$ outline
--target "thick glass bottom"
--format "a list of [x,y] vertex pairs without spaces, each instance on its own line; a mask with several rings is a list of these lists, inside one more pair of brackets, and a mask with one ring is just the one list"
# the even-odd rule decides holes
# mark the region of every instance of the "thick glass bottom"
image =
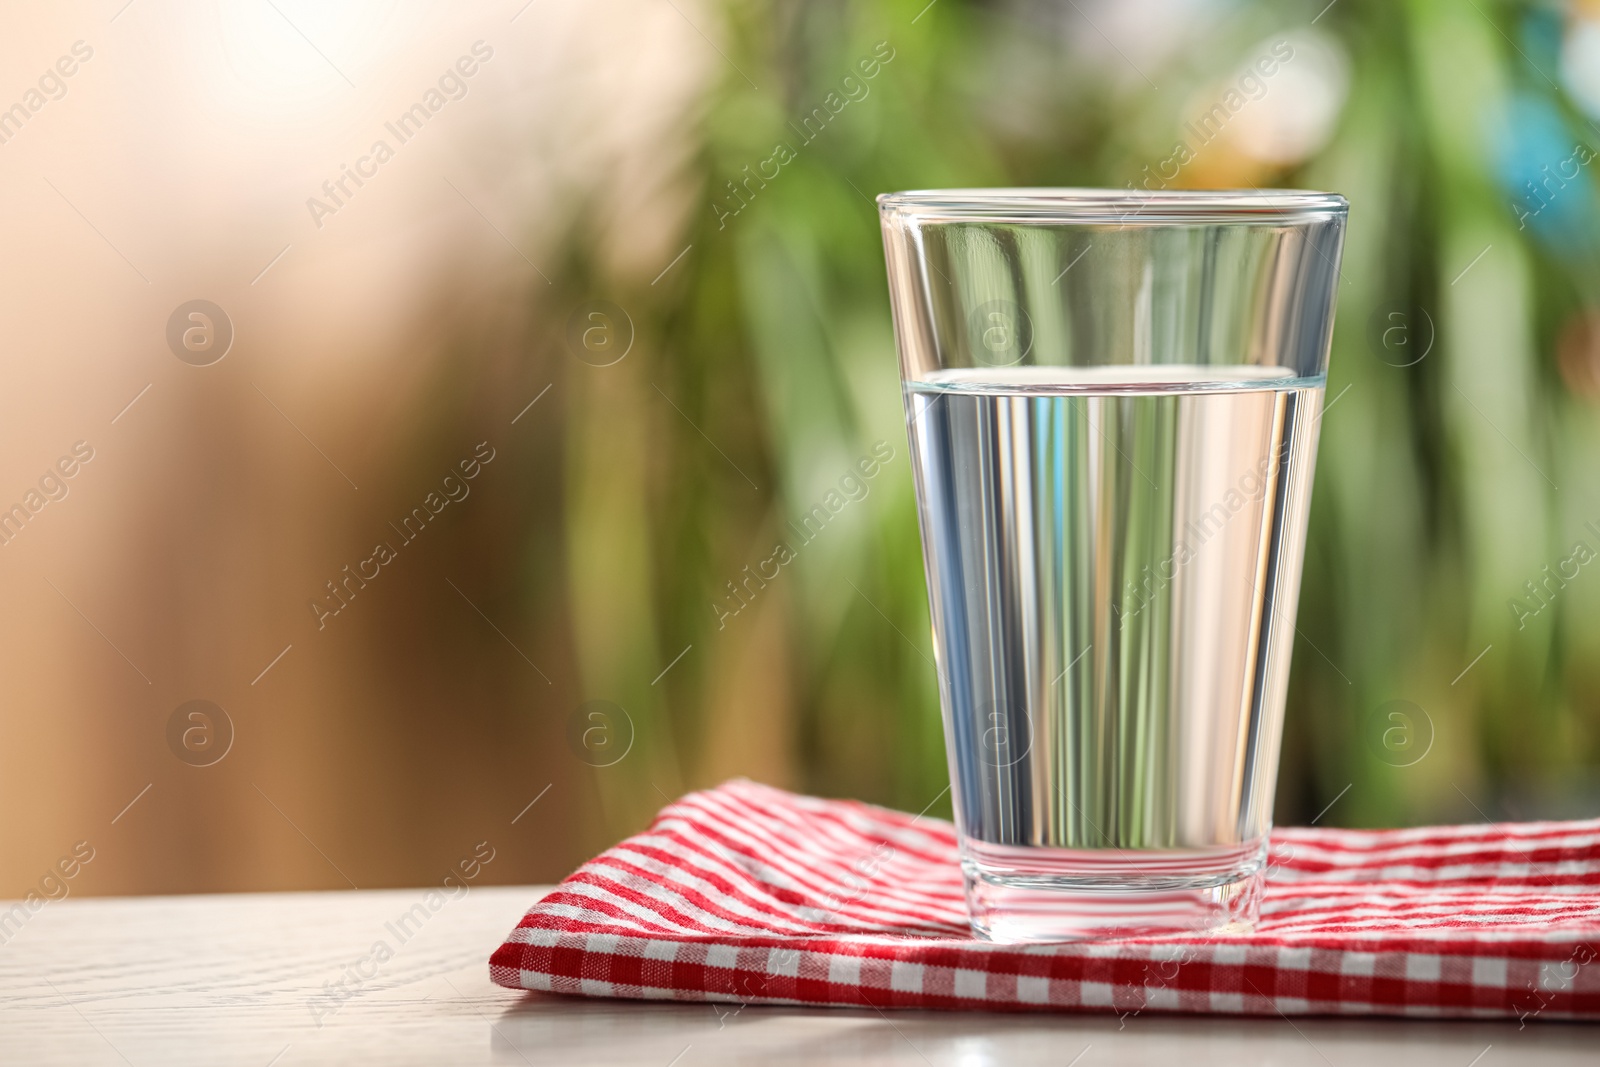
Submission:
[[[1246,933],[1258,921],[1264,877],[1264,848],[1220,850],[1204,858],[1195,854],[1120,850],[1100,851],[1090,870],[1063,871],[1064,850],[1007,848],[1004,864],[990,862],[969,842],[963,862],[968,911],[975,936],[999,943],[1045,942],[1170,934]],[[1030,853],[1037,853],[1038,864],[1024,865]]]

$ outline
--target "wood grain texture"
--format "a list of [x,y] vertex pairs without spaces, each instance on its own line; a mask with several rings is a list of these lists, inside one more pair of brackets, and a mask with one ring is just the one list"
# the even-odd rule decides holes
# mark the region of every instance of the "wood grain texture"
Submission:
[[710,1064],[901,1064],[907,1067],[1140,1064],[1193,1066],[1304,1063],[1374,1067],[1450,1067],[1593,1063],[1600,1029],[1543,1022],[1476,1024],[1343,1021],[908,1013],[591,1001],[516,993],[489,983],[486,958],[544,888],[484,888],[453,899],[427,897],[428,890],[70,900],[47,905],[0,947],[0,1064],[288,1067],[318,1064],[582,1064],[693,1067]]

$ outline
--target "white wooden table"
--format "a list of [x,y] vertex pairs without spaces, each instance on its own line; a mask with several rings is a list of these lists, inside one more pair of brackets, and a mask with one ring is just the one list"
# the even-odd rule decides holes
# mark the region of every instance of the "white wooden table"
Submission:
[[967,1067],[1020,1064],[1089,1067],[1104,1064],[1181,1065],[1326,1064],[1332,1067],[1504,1067],[1511,1064],[1600,1063],[1600,1027],[1544,1023],[1429,1023],[1381,1021],[1057,1016],[785,1009],[579,1000],[508,991],[488,982],[486,957],[543,888],[483,888],[441,903],[430,914],[424,890],[72,900],[46,905],[0,946],[0,1063],[289,1067],[310,1064],[616,1064],[683,1067],[711,1064],[892,1064]]

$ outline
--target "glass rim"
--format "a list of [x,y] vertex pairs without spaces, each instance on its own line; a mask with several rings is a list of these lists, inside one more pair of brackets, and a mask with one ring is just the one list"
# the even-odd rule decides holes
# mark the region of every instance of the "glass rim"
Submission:
[[1147,190],[1100,188],[968,188],[905,191],[879,194],[876,200],[881,214],[925,222],[1022,222],[1070,224],[1151,225],[1239,223],[1277,224],[1328,220],[1348,215],[1348,201],[1340,194],[1296,189]]

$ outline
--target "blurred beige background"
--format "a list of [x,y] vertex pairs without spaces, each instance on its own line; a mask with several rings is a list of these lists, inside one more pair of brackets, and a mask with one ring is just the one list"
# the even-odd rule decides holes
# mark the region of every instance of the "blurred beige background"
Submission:
[[[614,838],[588,768],[565,751],[566,712],[580,699],[563,639],[566,589],[560,548],[528,533],[559,502],[563,356],[536,324],[562,204],[574,188],[607,200],[614,228],[600,245],[617,272],[650,278],[668,262],[686,193],[674,183],[674,146],[712,54],[680,8],[652,2],[419,4],[121,1],[7,5],[0,34],[0,106],[17,101],[78,42],[93,53],[0,148],[0,499],[18,502],[77,441],[94,456],[0,551],[0,738],[0,896],[21,896],[81,840],[96,852],[72,884],[74,894],[377,886],[435,881],[485,838],[497,848],[486,881],[551,880],[572,867],[592,840]],[[206,367],[180,361],[165,340],[170,313],[193,298],[220,305],[236,333],[226,357]],[[231,750],[210,767],[183,763],[168,744],[168,718],[190,699],[221,705],[235,729]],[[485,440],[495,457],[410,545],[390,530]],[[322,629],[308,604],[386,539],[398,556]],[[386,130],[479,43],[477,69],[406,143]],[[381,139],[395,151],[319,225],[306,204]],[[532,619],[512,606],[542,604]]]

